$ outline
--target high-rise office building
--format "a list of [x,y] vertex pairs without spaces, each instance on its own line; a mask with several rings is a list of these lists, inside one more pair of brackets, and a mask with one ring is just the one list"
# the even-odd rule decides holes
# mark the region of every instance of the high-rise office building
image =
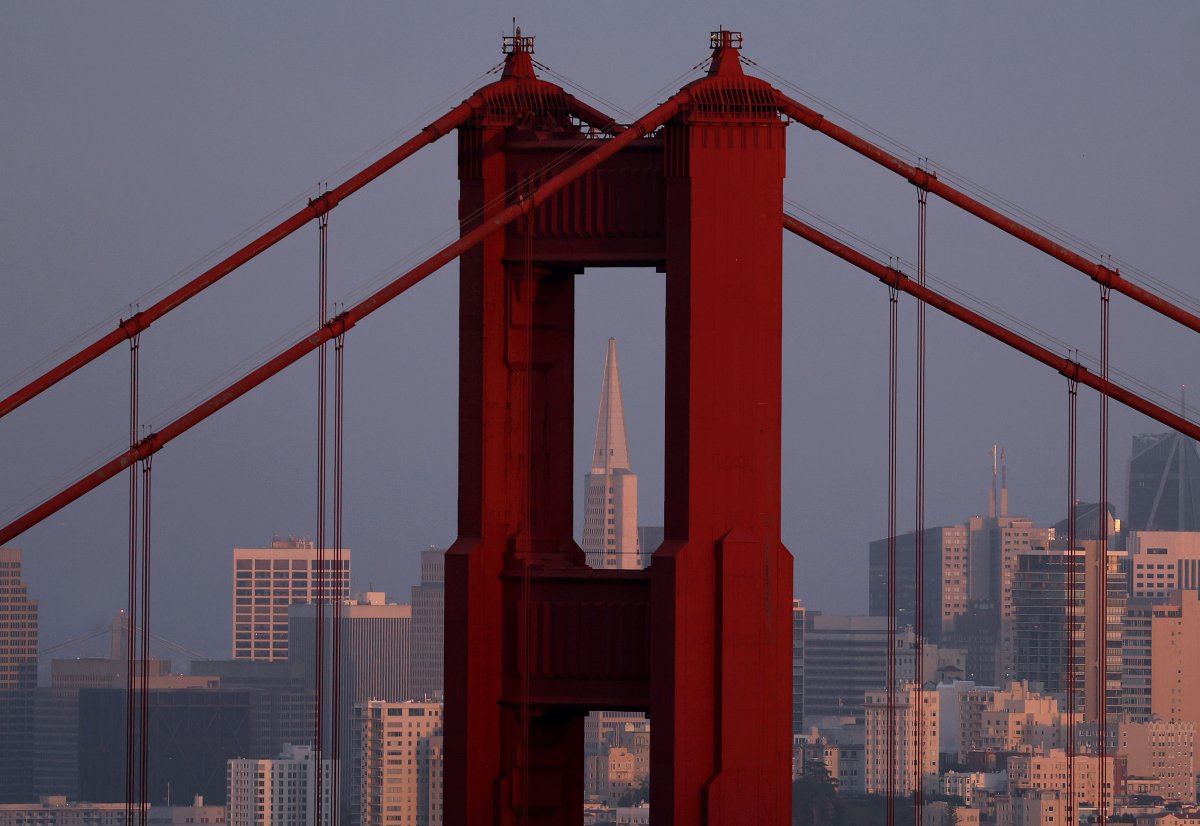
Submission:
[[440,700],[444,690],[444,656],[445,568],[445,550],[431,546],[420,554],[420,584],[411,588],[412,620],[411,666],[410,674],[409,695],[403,699],[426,700]]
[[1126,531],[1200,531],[1200,460],[1195,441],[1177,432],[1171,431],[1163,434],[1146,434],[1134,436],[1128,468],[1128,499],[1127,518],[1123,526]]
[[[352,780],[350,772],[356,745],[350,736],[354,705],[370,700],[401,701],[410,697],[410,650],[413,612],[411,605],[388,603],[383,593],[370,592],[354,600],[349,600],[340,606],[340,708],[331,711],[339,715],[341,736],[339,754],[326,753],[340,759],[343,786],[348,787]],[[294,674],[307,686],[315,685],[317,670],[315,653],[317,625],[315,604],[292,605],[290,612],[291,661]],[[332,698],[333,607],[326,606],[324,621],[324,697]],[[324,743],[331,749],[331,720],[326,720]],[[341,804],[347,816],[353,798],[343,794]]]
[[[371,699],[401,700],[409,697],[410,645],[413,615],[412,606],[387,602],[385,595],[379,592],[369,592],[353,600],[347,600],[340,606],[341,693],[347,720],[353,704]],[[292,646],[290,658],[294,672],[304,686],[314,685],[316,672],[316,604],[291,605],[288,613]],[[333,606],[326,606],[324,615],[326,672],[332,655]]]
[[606,569],[633,569],[645,567],[638,541],[637,510],[637,477],[631,469],[626,432],[615,339],[609,338],[605,364],[590,472],[585,475],[583,532],[581,545],[589,567]]
[[38,602],[29,597],[28,586],[22,579],[21,550],[14,548],[0,548],[0,689],[31,689],[37,684]]
[[[80,690],[90,688],[125,688],[128,663],[126,657],[129,626],[127,614],[123,611],[112,621],[109,657],[52,659],[50,663],[50,685],[36,688],[34,702],[33,773],[34,793],[39,796],[63,796],[78,800],[79,708]],[[146,665],[151,686],[160,685],[169,680],[170,662],[152,658]],[[135,674],[140,673],[142,664],[140,660],[135,665]]]
[[[1037,527],[1029,518],[1009,516],[1006,471],[1002,449],[992,447],[992,475],[986,516],[972,516],[964,523],[926,529],[923,535],[924,570],[921,574],[924,605],[924,637],[933,643],[966,650],[966,677],[981,683],[1000,682],[1013,676],[1014,641],[1012,583],[1020,553],[1050,547],[1054,529]],[[897,619],[899,627],[916,626],[914,613],[917,576],[915,565],[916,533],[896,536]],[[869,556],[869,613],[886,618],[888,611],[888,539],[871,542]]]
[[15,548],[0,548],[0,803],[15,803],[29,800],[32,794],[33,701],[37,680],[38,602],[30,598],[27,584],[22,580],[21,551]]
[[[1068,688],[1070,652],[1073,647],[1073,685],[1077,711],[1083,711],[1090,720],[1097,715],[1097,694],[1100,690],[1099,672],[1088,664],[1100,662],[1095,612],[1091,609],[1096,603],[1093,566],[1087,562],[1099,552],[1097,539],[1080,542],[1076,550],[1033,550],[1017,555],[1018,566],[1012,580],[1014,650],[1012,663],[1013,679],[1039,682],[1045,691],[1065,696]],[[1110,551],[1107,555],[1106,585],[1108,618],[1106,625],[1104,694],[1109,714],[1122,713],[1123,707],[1120,687],[1122,668],[1121,657],[1122,623],[1127,597],[1127,579],[1120,565],[1121,555]],[[1076,608],[1076,631],[1069,649],[1068,615],[1069,601],[1073,597]],[[1069,593],[1071,565],[1075,566],[1075,593]]]
[[805,731],[804,720],[804,673],[806,610],[801,599],[794,598],[792,612],[792,735],[800,734]]
[[[1167,721],[1183,721],[1193,723],[1200,731],[1200,659],[1197,655],[1196,640],[1200,639],[1200,592],[1176,590],[1165,598],[1130,598],[1124,617],[1122,692],[1126,713],[1133,722],[1145,722],[1155,718]],[[1200,733],[1194,750],[1200,753]]]
[[[245,690],[190,688],[149,690],[148,714],[148,800],[162,802],[170,795],[173,799],[189,799],[198,793],[213,804],[226,803],[226,762],[232,758],[254,754],[260,728],[255,713],[253,692]],[[124,688],[95,689],[79,691],[79,794],[81,799],[98,802],[113,802],[125,799],[126,694]]]
[[[823,727],[833,720],[853,719],[861,722],[864,717],[864,696],[867,691],[887,688],[888,634],[886,617],[854,615],[829,615],[811,611],[807,613],[804,639],[804,666],[803,717],[805,725]],[[912,681],[915,673],[914,637],[910,628],[897,634],[897,683]]]
[[[288,745],[277,759],[230,759],[227,764],[227,826],[328,826],[331,822],[331,788],[332,760],[317,760],[310,747]],[[318,798],[321,803],[318,816]]]
[[[966,613],[968,600],[968,528],[962,524],[926,529],[923,534],[924,571],[923,575],[924,631],[927,640],[942,643],[945,634],[953,632],[959,619]],[[896,537],[897,627],[915,626],[916,582],[915,554],[917,537],[914,531]],[[869,613],[874,616],[886,616],[888,611],[888,539],[882,539],[869,543]]]
[[[319,593],[318,570],[319,554],[313,542],[307,540],[275,538],[269,548],[238,548],[233,551],[232,653],[234,659],[265,660],[286,660],[288,656],[288,609],[291,605],[317,602]],[[342,549],[340,570],[335,570],[337,563],[335,550],[327,549],[322,552],[325,572],[323,595],[328,602],[349,598],[350,580],[350,549]]]
[[357,784],[353,791],[358,799],[351,820],[361,826],[440,826],[442,821],[443,777],[442,742],[442,703],[412,702],[393,703],[373,700],[355,706],[354,727],[357,737],[353,776]]

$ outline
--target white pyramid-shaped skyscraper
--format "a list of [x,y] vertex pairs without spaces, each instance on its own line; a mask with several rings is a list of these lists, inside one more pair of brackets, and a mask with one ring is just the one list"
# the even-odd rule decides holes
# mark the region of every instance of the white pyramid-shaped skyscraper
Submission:
[[637,476],[631,471],[626,433],[615,338],[609,338],[605,364],[590,472],[585,474],[582,548],[590,567],[612,569],[634,569],[643,567],[637,532]]

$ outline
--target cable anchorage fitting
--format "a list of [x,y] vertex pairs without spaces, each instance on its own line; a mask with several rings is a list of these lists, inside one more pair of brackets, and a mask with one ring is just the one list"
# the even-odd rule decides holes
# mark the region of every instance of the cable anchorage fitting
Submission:
[[143,311],[139,310],[128,318],[119,320],[118,326],[124,333],[126,338],[132,342],[132,346],[137,346],[137,340],[146,326],[143,322]]
[[339,205],[341,198],[333,194],[335,190],[328,190],[316,197],[308,199],[308,206],[313,212],[315,217],[322,217]]
[[929,192],[931,181],[935,181],[939,179],[936,173],[927,169],[922,166],[914,167],[914,172],[907,178],[910,182],[919,189],[925,192]]

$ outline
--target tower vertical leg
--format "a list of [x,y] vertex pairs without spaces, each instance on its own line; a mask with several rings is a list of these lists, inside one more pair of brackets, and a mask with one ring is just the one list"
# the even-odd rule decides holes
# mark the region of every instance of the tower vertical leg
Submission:
[[784,127],[773,114],[757,121],[707,122],[700,117],[667,128],[666,480],[665,541],[652,562],[653,651],[651,685],[651,779],[655,824],[787,824],[790,819],[790,655],[791,557],[780,541],[780,426],[782,241],[776,216],[782,209]]
[[[460,467],[459,537],[446,558],[446,746],[445,815],[447,824],[563,824],[579,822],[582,803],[582,713],[540,709],[531,695],[519,664],[528,639],[522,622],[531,571],[582,564],[582,553],[572,540],[574,280],[571,273],[538,269],[504,260],[504,238],[487,241],[461,261],[460,316]],[[465,217],[492,198],[503,178],[503,163],[484,157],[482,180],[464,180],[461,208]]]

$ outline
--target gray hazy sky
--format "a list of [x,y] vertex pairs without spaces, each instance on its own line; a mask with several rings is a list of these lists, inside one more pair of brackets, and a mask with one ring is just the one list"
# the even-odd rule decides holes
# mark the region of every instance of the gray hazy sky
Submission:
[[[1192,3],[719,3],[307,4],[215,3],[9,4],[0,33],[0,150],[6,194],[0,201],[2,382],[96,324],[109,330],[126,307],[280,207],[295,209],[320,181],[341,182],[363,152],[397,143],[484,83],[512,14],[537,41],[536,59],[606,100],[638,114],[669,95],[707,53],[707,32],[721,24],[745,32],[745,56],[911,148],[1177,288],[1200,295],[1194,244],[1200,207],[1199,7]],[[796,558],[796,593],[817,609],[865,610],[866,543],[885,532],[886,290],[872,279],[789,237],[786,254],[784,537]],[[456,278],[449,267],[352,332],[347,342],[346,544],[353,549],[355,583],[405,595],[423,546],[450,543],[455,533]],[[230,551],[284,534],[313,535],[314,363],[310,358],[165,450],[154,462],[154,630],[212,656],[228,656]],[[1007,447],[1012,509],[1046,523],[1065,514],[1065,380],[946,319],[930,314],[928,523],[956,521],[985,508],[991,443]],[[315,309],[316,229],[309,227],[143,335],[142,418],[159,427],[206,385],[245,371],[311,324]],[[633,464],[640,475],[642,523],[661,521],[663,278],[650,272],[602,270],[580,277],[575,465],[584,472],[607,337],[619,340]],[[116,351],[0,423],[0,513],[6,521],[120,449],[126,438],[126,353]],[[929,271],[1087,352],[1098,353],[1098,289],[1081,276],[933,199],[929,209]],[[19,539],[33,593],[41,600],[43,646],[102,624],[124,601],[125,485],[116,480]],[[338,208],[331,217],[331,296],[340,301],[427,244],[455,233],[456,177],[453,138],[440,142]],[[795,124],[789,130],[788,196],[907,258],[915,258],[916,196],[912,186]],[[1114,300],[1113,364],[1175,397],[1181,384],[1199,385],[1196,338],[1120,298]],[[1130,435],[1160,427],[1114,405],[1112,423],[1113,499],[1122,511]],[[1083,394],[1080,496],[1096,498],[1096,397]],[[904,389],[901,526],[911,527],[911,391]],[[905,340],[911,344],[913,305],[904,301]]]

